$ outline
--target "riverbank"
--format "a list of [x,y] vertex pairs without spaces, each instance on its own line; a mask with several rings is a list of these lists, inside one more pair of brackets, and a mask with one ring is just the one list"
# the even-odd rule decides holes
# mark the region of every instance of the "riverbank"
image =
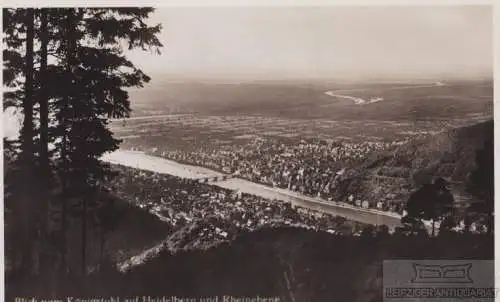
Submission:
[[[213,182],[209,184],[227,189],[240,191],[240,192],[259,196],[271,200],[278,200],[291,203],[292,205],[299,206],[334,215],[343,217],[347,219],[367,224],[380,225],[385,225],[392,229],[402,225],[400,222],[401,216],[395,213],[385,212],[373,209],[366,209],[338,202],[327,202],[318,198],[309,197],[284,189],[270,187],[239,178],[232,178],[230,179]],[[207,168],[183,164],[170,160],[150,155],[137,151],[119,150],[102,157],[102,160],[112,163],[134,168],[160,173],[167,174],[178,177],[192,179],[197,179],[211,177],[219,177],[225,174]]]

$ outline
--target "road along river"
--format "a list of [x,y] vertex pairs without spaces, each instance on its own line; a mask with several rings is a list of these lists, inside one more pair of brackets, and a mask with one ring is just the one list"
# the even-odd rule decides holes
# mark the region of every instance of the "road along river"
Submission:
[[[224,188],[258,196],[272,200],[274,199],[289,202],[293,205],[299,206],[327,213],[344,217],[347,219],[367,224],[382,225],[387,225],[391,230],[400,225],[401,216],[391,213],[371,209],[367,209],[351,206],[343,203],[331,202],[327,202],[318,198],[309,197],[288,190],[270,187],[239,178],[233,178],[214,182],[209,184]],[[134,168],[191,179],[198,179],[208,177],[222,176],[224,174],[203,167],[181,164],[177,162],[159,157],[148,155],[142,152],[121,150],[102,156],[102,160],[113,164],[117,164]]]

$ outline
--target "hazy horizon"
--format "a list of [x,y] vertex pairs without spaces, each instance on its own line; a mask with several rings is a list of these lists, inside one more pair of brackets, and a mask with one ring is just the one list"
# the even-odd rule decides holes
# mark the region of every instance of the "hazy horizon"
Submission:
[[162,23],[163,29],[160,39],[166,45],[160,56],[137,51],[127,53],[132,61],[146,72],[157,77],[222,79],[231,78],[250,80],[281,79],[398,79],[451,77],[456,78],[490,78],[493,73],[493,31],[491,6],[440,6],[342,7],[171,7],[157,8],[151,19],[151,23]]
[[[224,82],[253,81],[308,81],[353,82],[376,81],[445,81],[449,79],[493,79],[493,41],[492,6],[413,6],[359,7],[331,6],[326,7],[159,7],[150,20],[151,24],[162,23],[163,30],[159,38],[165,46],[160,56],[140,51],[126,51],[125,55],[137,66],[152,77],[152,83],[141,89],[144,99],[148,99],[147,94],[164,89],[164,81],[220,81]],[[19,114],[4,112],[4,135],[17,135],[19,127]]]

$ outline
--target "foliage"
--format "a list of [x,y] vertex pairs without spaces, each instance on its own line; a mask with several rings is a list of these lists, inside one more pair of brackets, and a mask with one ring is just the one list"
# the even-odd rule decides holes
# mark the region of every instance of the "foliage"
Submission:
[[[148,295],[156,296],[173,295],[177,296],[202,297],[219,295],[280,297],[285,302],[291,290],[297,301],[326,301],[332,301],[332,297],[341,301],[351,301],[362,300],[368,291],[382,298],[382,269],[371,270],[374,267],[381,268],[384,260],[391,259],[409,260],[418,259],[493,259],[494,241],[492,236],[484,235],[460,235],[437,238],[410,236],[390,236],[370,238],[334,236],[324,232],[309,231],[295,228],[279,228],[277,229],[266,229],[241,235],[232,242],[204,251],[190,251],[180,252],[174,255],[164,251],[158,258],[125,274],[111,272],[104,274],[96,272],[86,285],[68,278],[60,280],[57,296],[115,296],[124,297]],[[30,280],[14,284],[7,288],[7,297],[23,296],[23,293],[34,293],[33,288],[35,284],[44,285],[43,280],[34,281]],[[38,296],[45,296],[48,288],[39,285]],[[290,287],[285,286],[285,273],[289,281]]]
[[426,184],[411,194],[408,200],[406,208],[407,210],[407,216],[402,218],[402,222],[413,224],[422,220],[432,220],[433,222],[432,230],[434,235],[434,224],[436,220],[439,220],[449,215],[453,212],[453,205],[454,201],[453,196],[446,186],[444,179],[439,178],[432,184]]
[[[102,181],[113,174],[107,166],[98,160],[103,154],[117,149],[120,141],[113,138],[113,134],[108,127],[109,118],[130,116],[130,106],[129,96],[125,88],[140,87],[151,79],[124,56],[124,43],[131,49],[151,50],[158,53],[162,45],[157,36],[161,29],[161,25],[150,26],[146,22],[154,9],[148,8],[32,8],[3,9],[4,23],[4,85],[10,89],[4,93],[4,107],[12,106],[22,109],[24,116],[19,152],[24,155],[21,159],[33,166],[21,166],[21,175],[31,175],[38,180],[29,183],[34,187],[40,184],[40,201],[27,195],[23,198],[25,206],[13,212],[31,222],[27,215],[42,223],[41,238],[25,238],[25,241],[48,241],[42,234],[50,232],[43,222],[45,216],[53,217],[54,206],[60,230],[54,230],[57,235],[62,260],[61,269],[65,270],[67,220],[69,212],[75,215],[71,218],[81,220],[82,242],[82,268],[85,275],[85,256],[88,221],[93,221],[99,207],[98,198]],[[111,225],[100,223],[101,227],[110,229]],[[60,201],[49,206],[49,199]],[[14,182],[20,183],[22,179],[13,179]],[[54,146],[49,152],[49,143]]]

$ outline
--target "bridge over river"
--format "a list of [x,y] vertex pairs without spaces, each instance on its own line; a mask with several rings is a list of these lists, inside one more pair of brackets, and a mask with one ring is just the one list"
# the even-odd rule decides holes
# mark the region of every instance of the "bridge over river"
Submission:
[[401,216],[397,214],[371,209],[367,209],[356,207],[343,203],[324,200],[307,196],[288,190],[270,187],[209,169],[197,166],[183,164],[170,160],[136,151],[119,150],[101,157],[103,160],[113,164],[117,164],[134,168],[171,175],[183,178],[194,179],[227,189],[241,191],[239,192],[255,195],[272,200],[278,200],[289,202],[293,205],[299,206],[327,213],[344,217],[347,219],[367,224],[382,225],[387,225],[391,230],[400,225]]

